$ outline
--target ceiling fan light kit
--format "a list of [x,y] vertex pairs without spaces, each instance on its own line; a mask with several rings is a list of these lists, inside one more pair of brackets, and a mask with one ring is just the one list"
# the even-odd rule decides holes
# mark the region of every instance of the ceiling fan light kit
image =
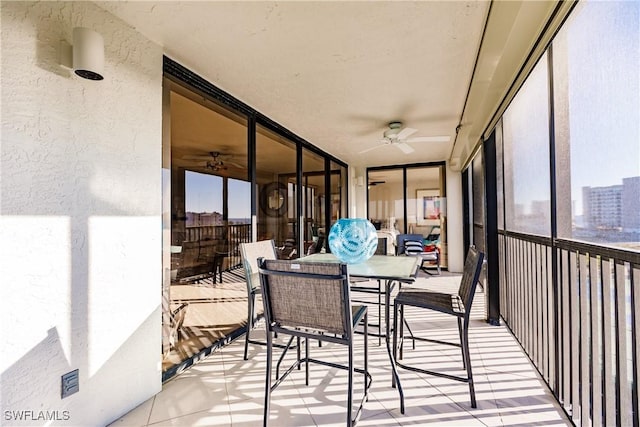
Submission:
[[208,169],[214,171],[224,170],[228,169],[228,165],[238,169],[246,169],[246,166],[240,164],[235,162],[231,161],[234,156],[231,154],[224,154],[220,152],[216,151],[211,151],[207,154],[203,155],[187,155],[182,157],[183,160],[194,160],[204,162],[204,166]]

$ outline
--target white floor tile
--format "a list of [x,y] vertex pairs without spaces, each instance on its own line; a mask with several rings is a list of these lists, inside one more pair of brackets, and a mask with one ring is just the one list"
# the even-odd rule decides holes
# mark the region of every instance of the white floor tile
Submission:
[[[399,368],[405,399],[406,414],[401,414],[398,390],[391,387],[391,370],[385,345],[378,346],[377,338],[369,337],[369,370],[373,377],[368,400],[364,405],[358,426],[390,426],[425,425],[444,426],[571,425],[507,328],[491,326],[482,320],[484,295],[478,292],[470,334],[471,355],[478,408],[471,408],[468,385],[442,378],[416,373]],[[216,426],[251,427],[262,424],[265,386],[266,347],[254,344],[249,345],[249,360],[243,360],[244,336],[240,338],[195,365],[164,385],[160,393],[112,424],[112,426]],[[272,394],[269,426],[343,426],[346,418],[347,375],[344,371],[311,364],[310,386],[304,384],[304,371],[294,371]],[[411,350],[411,341],[405,340],[404,362],[433,370],[444,370],[450,373],[463,374],[460,349],[420,342],[416,350]],[[407,310],[406,315],[414,332],[421,336],[457,342],[458,334],[455,320],[441,314]],[[346,364],[345,347],[326,343],[319,349],[317,342],[311,344],[312,357]],[[458,277],[436,277],[418,280],[415,286],[438,289],[449,287],[456,289]],[[363,352],[362,337],[357,337],[353,356],[357,367],[361,367]],[[264,325],[260,324],[252,333],[252,339],[264,340]],[[355,374],[356,401],[361,398],[362,376]],[[290,363],[295,359],[296,350],[290,350],[286,360]],[[372,308],[370,313],[377,314],[377,309]],[[281,354],[279,348],[273,358]],[[372,315],[371,323],[378,320]]]

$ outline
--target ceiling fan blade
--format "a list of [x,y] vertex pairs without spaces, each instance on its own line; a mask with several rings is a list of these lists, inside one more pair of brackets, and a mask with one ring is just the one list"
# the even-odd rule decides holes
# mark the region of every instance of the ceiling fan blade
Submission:
[[403,142],[402,143],[394,144],[395,145],[402,151],[406,154],[409,154],[415,151],[411,146]]
[[239,169],[246,169],[246,167],[238,163],[227,161],[224,162],[224,163],[232,166]]
[[403,140],[407,138],[411,135],[418,131],[416,130],[418,129],[408,128],[404,128],[396,135],[396,139],[399,140]]
[[412,142],[410,143],[417,142],[449,142],[451,138],[449,137],[451,136],[442,135],[444,136],[429,136],[417,137],[406,139],[406,142]]
[[385,145],[377,145],[361,151],[357,154],[362,154],[382,147]]
[[181,159],[186,160],[201,160],[203,161],[210,160],[213,158],[209,155],[184,155],[186,156],[182,156]]

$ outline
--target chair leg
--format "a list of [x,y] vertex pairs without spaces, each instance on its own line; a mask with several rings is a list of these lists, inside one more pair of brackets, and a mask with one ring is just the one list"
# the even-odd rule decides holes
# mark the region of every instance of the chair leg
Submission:
[[393,338],[392,342],[393,350],[393,355],[394,361],[397,360],[397,356],[398,336],[398,325],[399,309],[400,305],[396,302],[394,305],[394,310],[393,333]]
[[[395,303],[394,306],[394,314],[393,343],[393,349],[390,349],[389,344],[389,337],[387,337],[386,342],[387,351],[390,359],[392,370],[392,387],[398,389],[400,400],[400,406],[401,414],[405,414],[404,399],[404,395],[400,381],[396,365],[397,345],[398,323],[399,316],[398,312],[400,306],[401,310],[403,305]],[[399,315],[402,317],[402,314]],[[402,319],[399,321],[402,322]]]
[[248,310],[247,325],[247,329],[245,337],[244,360],[248,360],[248,346],[250,338],[250,332],[253,327],[253,322],[254,302],[255,294],[251,292],[248,298]]
[[305,385],[308,386],[309,384],[309,342],[308,338],[304,338],[305,344]]
[[268,425],[270,410],[271,381],[272,369],[272,349],[271,336],[268,330],[267,333],[267,354],[266,367],[265,390],[264,415],[263,416],[263,427],[267,427]]
[[[399,310],[400,321],[399,324],[399,360],[403,360],[404,338],[404,325],[406,324],[408,325],[405,318],[404,317],[404,305],[401,304]],[[415,345],[415,339],[414,341],[414,347]]]
[[[353,342],[351,341],[348,346],[348,386],[347,409],[347,427],[351,427],[353,424],[352,416],[353,396]],[[366,387],[366,379],[365,381],[365,389]]]
[[368,401],[367,372],[368,374],[368,312],[365,312],[363,320],[364,320],[364,365],[363,380],[365,396],[366,401]]
[[470,394],[471,404],[472,409],[477,407],[474,387],[470,357],[469,345],[468,336],[468,321],[465,321],[463,328],[463,339],[462,343],[463,347],[463,354],[464,354],[467,373]]
[[460,341],[461,345],[462,359],[463,365],[463,369],[466,369],[466,362],[465,347],[463,344],[463,335],[462,324],[462,320],[459,316],[457,319]]
[[381,345],[382,329],[382,300],[381,302],[382,287],[381,280],[378,280],[378,334],[378,343],[379,347]]

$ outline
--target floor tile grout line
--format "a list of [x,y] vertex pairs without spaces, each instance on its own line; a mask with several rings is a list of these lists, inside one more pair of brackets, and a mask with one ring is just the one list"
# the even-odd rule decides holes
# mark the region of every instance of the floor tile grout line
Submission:
[[145,427],[149,425],[153,412],[154,406],[155,408],[155,403],[157,395],[156,393],[152,398],[151,407],[147,416],[147,420],[145,424]]

